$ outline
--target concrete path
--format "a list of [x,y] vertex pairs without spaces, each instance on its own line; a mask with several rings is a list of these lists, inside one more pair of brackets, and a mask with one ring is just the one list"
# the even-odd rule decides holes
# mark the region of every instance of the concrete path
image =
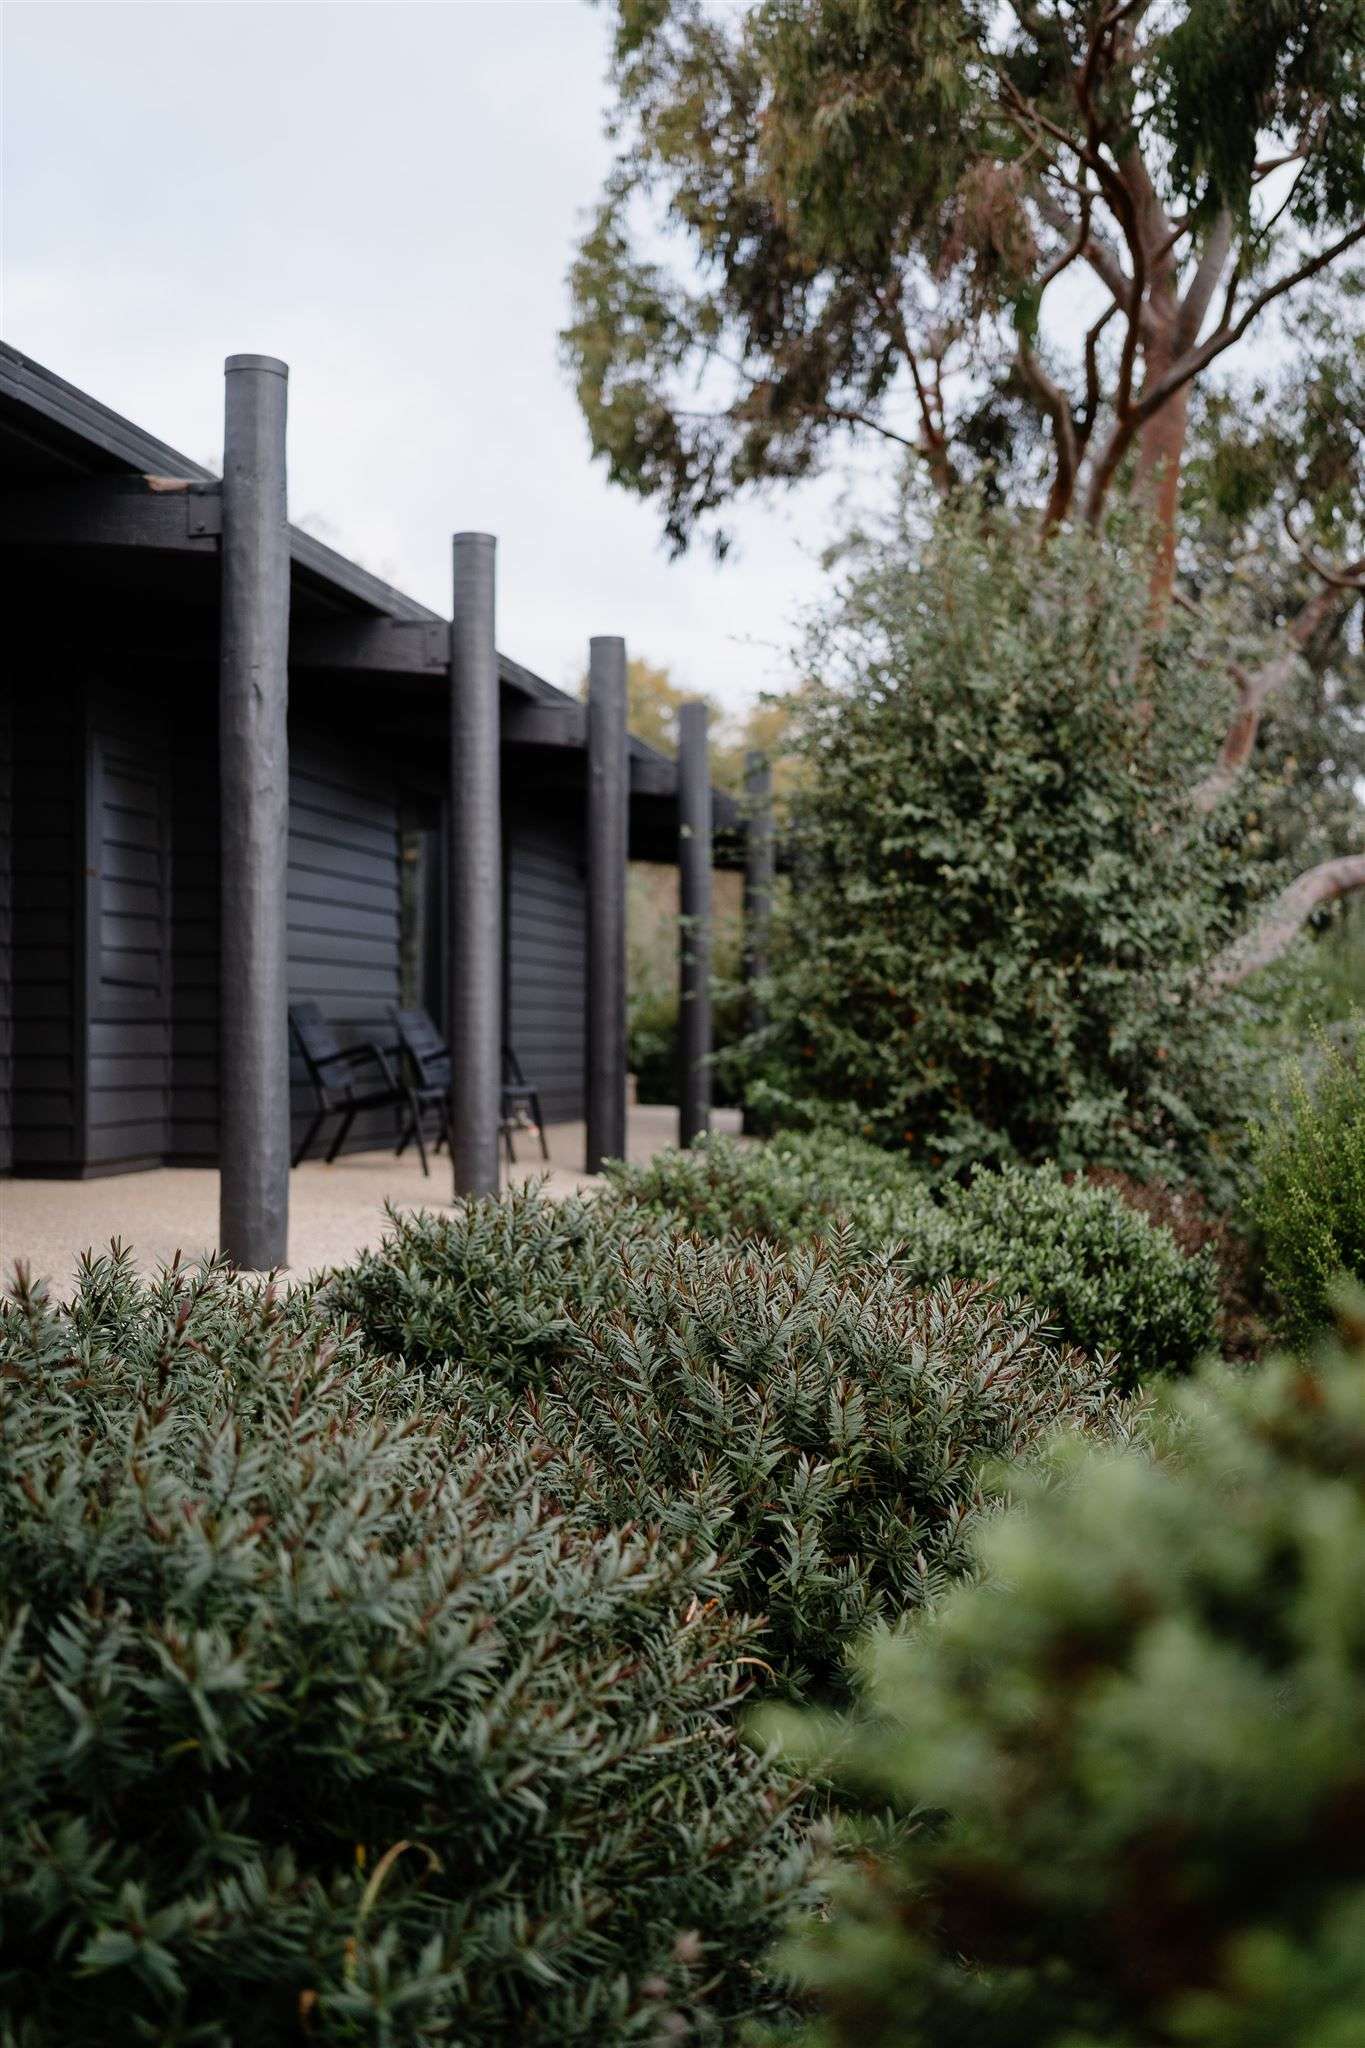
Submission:
[[[217,1230],[218,1175],[210,1168],[167,1168],[85,1181],[0,1179],[0,1286],[7,1286],[16,1261],[65,1290],[73,1280],[81,1253],[88,1248],[106,1249],[114,1237],[135,1249],[139,1265],[148,1270],[180,1250],[188,1258],[212,1249]],[[448,1157],[433,1158],[431,1179],[424,1180],[414,1151],[397,1160],[388,1151],[347,1155],[330,1167],[320,1161],[306,1161],[291,1176],[290,1272],[299,1276],[345,1261],[382,1237],[386,1201],[402,1209],[441,1208],[452,1201]],[[543,1167],[532,1138],[518,1140],[519,1165],[509,1178],[524,1182],[546,1177],[549,1193],[559,1195],[598,1184],[581,1172],[585,1135],[582,1123],[565,1123],[548,1129],[552,1167]],[[628,1128],[628,1157],[642,1163],[677,1140],[677,1112],[670,1107],[632,1108]],[[738,1130],[738,1111],[716,1111],[714,1128],[733,1133]]]

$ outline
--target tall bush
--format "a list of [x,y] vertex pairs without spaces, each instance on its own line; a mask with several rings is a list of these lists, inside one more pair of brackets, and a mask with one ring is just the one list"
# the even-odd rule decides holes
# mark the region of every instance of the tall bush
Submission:
[[972,504],[943,514],[930,535],[899,531],[863,555],[805,651],[813,681],[795,715],[794,743],[803,771],[790,837],[796,880],[774,955],[770,1035],[754,1057],[780,1058],[780,1085],[755,1084],[774,1107],[817,1098],[858,1129],[944,1175],[980,1161],[1055,1159],[1065,1169],[1099,1162],[1144,1173],[1209,1172],[1208,1134],[1230,1139],[1243,1118],[1237,1041],[1199,988],[1204,968],[1238,924],[1247,895],[1276,879],[1238,851],[1238,823],[1199,817],[1188,796],[1214,755],[1227,714],[1226,649],[1182,611],[1154,635],[1141,553],[1124,538],[1056,533],[1041,550],[1033,533]]
[[1346,1272],[1365,1285],[1365,1031],[1357,1013],[1350,1047],[1340,1048],[1320,1036],[1310,1072],[1300,1065],[1291,1072],[1257,1144],[1249,1206],[1264,1236],[1266,1275],[1278,1300],[1284,1335],[1303,1346],[1329,1321],[1329,1290],[1335,1277]]
[[1070,1441],[1044,1479],[1019,1478],[1025,1504],[978,1532],[984,1582],[953,1592],[910,1640],[887,1640],[870,1657],[860,1718],[799,1731],[796,1753],[823,1756],[855,1796],[901,1816],[846,1874],[838,1909],[799,1943],[800,1968],[826,2011],[806,2040],[830,2048],[1136,2048],[1179,2042],[1189,2048],[1336,2048],[1359,2040],[1365,2004],[1365,1833],[1361,1826],[1365,1701],[1365,1300],[1359,1301],[1346,1345],[1310,1369],[1286,1359],[1251,1377],[1214,1369],[1167,1398],[1152,1451],[1116,1451]]
[[541,1448],[505,1417],[494,1447],[469,1443],[452,1372],[404,1375],[318,1323],[312,1301],[281,1301],[215,1270],[139,1283],[124,1262],[95,1262],[68,1313],[31,1291],[0,1308],[0,2032],[18,2048],[152,2041],[218,2048],[305,2042],[551,2044],[731,2039],[738,2023],[781,2003],[755,1959],[804,1884],[805,1855],[788,1819],[790,1783],[735,1736],[732,1711],[756,1651],[751,1628],[720,1604],[713,1561],[639,1532],[582,1534],[550,1512],[535,1482]]

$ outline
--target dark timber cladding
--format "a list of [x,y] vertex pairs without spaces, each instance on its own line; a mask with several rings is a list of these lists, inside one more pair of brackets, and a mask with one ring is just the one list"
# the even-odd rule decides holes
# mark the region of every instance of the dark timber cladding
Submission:
[[[301,1137],[310,1093],[289,1058],[285,1001],[315,999],[344,1044],[391,1041],[393,1007],[425,1004],[456,1044],[459,1186],[493,1186],[504,1033],[554,1122],[583,1117],[592,1045],[608,1127],[593,1134],[602,1154],[623,1150],[619,891],[625,858],[672,861],[680,844],[677,765],[623,729],[624,646],[604,640],[594,649],[593,711],[494,650],[493,541],[462,536],[455,551],[455,626],[285,522],[283,365],[234,358],[227,379],[254,403],[229,403],[224,481],[0,342],[0,548],[11,582],[0,706],[0,1172],[77,1177],[176,1163],[224,1166],[224,1246],[257,1268],[284,1257],[289,1130]],[[347,1149],[394,1144],[394,1115],[381,1109],[357,1121]],[[598,899],[594,957],[605,964],[589,1036],[589,893]],[[712,798],[721,835],[738,823],[727,798]]]
[[686,1145],[707,1134],[710,1128],[712,1027],[710,973],[711,925],[712,811],[708,748],[708,717],[706,703],[691,701],[679,707],[680,1007],[679,1028],[680,1069],[679,1143]]
[[287,368],[269,357],[235,356],[227,360],[223,490],[220,733],[221,830],[220,1249],[244,1268],[266,1269],[287,1263],[289,1171],[286,896],[289,791],[287,742],[289,563],[285,457]]
[[588,777],[589,954],[588,961],[589,1043],[585,1166],[587,1173],[599,1173],[605,1160],[626,1156],[626,895],[629,783],[627,740],[627,671],[625,641],[618,637],[594,637],[590,644],[588,715]]
[[503,997],[499,675],[495,639],[495,541],[489,534],[456,534],[453,544],[453,615],[450,663],[450,805],[448,909],[449,1025],[452,1083],[452,1160],[455,1195],[497,1193]]

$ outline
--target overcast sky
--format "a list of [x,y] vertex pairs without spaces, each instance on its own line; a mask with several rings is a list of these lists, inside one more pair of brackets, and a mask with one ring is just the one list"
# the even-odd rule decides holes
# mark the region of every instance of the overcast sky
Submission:
[[4,31],[4,339],[190,455],[216,465],[221,448],[221,364],[229,352],[271,352],[291,364],[290,493],[292,517],[413,595],[448,613],[450,532],[484,527],[500,537],[499,645],[561,685],[577,680],[592,632],[623,632],[634,649],[735,706],[783,680],[794,617],[818,578],[814,557],[833,530],[838,485],[834,478],[743,514],[737,557],[717,568],[703,552],[670,564],[654,509],[610,488],[597,467],[557,352],[573,239],[609,161],[602,125],[608,16],[575,0],[432,0],[432,4],[182,0],[66,4],[64,0],[7,0]]

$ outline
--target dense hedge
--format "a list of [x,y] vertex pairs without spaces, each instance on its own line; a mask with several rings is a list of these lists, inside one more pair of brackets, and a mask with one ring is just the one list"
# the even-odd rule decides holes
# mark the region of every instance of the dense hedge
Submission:
[[1365,1833],[1361,1826],[1365,1707],[1365,1306],[1360,1299],[1348,1346],[1311,1369],[1285,1359],[1252,1377],[1214,1369],[1167,1396],[1152,1453],[1114,1452],[1070,1440],[1045,1479],[1019,1479],[1027,1503],[979,1533],[985,1582],[954,1591],[911,1640],[888,1641],[873,1654],[860,1718],[799,1731],[796,1754],[821,1756],[856,1797],[901,1813],[935,1810],[849,1869],[834,1917],[807,1927],[799,1962],[828,2016],[807,2038],[828,2048],[1244,2048],[1335,2048],[1359,2041],[1365,2005]]
[[213,1270],[140,1284],[121,1260],[94,1263],[68,1313],[30,1291],[0,1306],[0,2011],[15,2048],[153,2041],[219,2048],[318,2041],[597,2044],[677,2037],[718,2042],[778,2000],[757,1959],[804,1884],[805,1856],[788,1818],[789,1781],[737,1739],[732,1711],[756,1647],[704,1555],[638,1532],[580,1532],[551,1513],[535,1483],[540,1448],[504,1418],[495,1452],[466,1440],[456,1374],[404,1375],[318,1324],[306,1297],[286,1303]]
[[1054,1166],[976,1171],[968,1184],[932,1189],[901,1160],[862,1142],[815,1132],[748,1147],[720,1138],[686,1152],[667,1152],[645,1167],[614,1170],[610,1197],[623,1208],[718,1238],[768,1238],[779,1243],[804,1242],[845,1224],[869,1251],[895,1243],[897,1265],[905,1281],[922,1286],[948,1277],[984,1280],[1005,1294],[1025,1294],[1047,1311],[1068,1343],[1118,1356],[1127,1379],[1188,1367],[1215,1341],[1217,1276],[1211,1254],[1184,1255],[1168,1230],[1153,1224],[1111,1189],[1064,1177]]
[[[483,1427],[495,1442],[508,1414],[522,1416],[544,1449],[539,1484],[588,1529],[654,1522],[720,1555],[731,1605],[769,1618],[760,1653],[788,1690],[839,1688],[846,1647],[871,1620],[917,1606],[966,1567],[965,1535],[983,1506],[981,1472],[987,1462],[1025,1454],[1061,1420],[1100,1430],[1120,1426],[1111,1370],[1047,1342],[1039,1313],[966,1285],[913,1293],[886,1259],[868,1258],[848,1234],[793,1248],[715,1245],[665,1233],[654,1218],[620,1228],[590,1291],[568,1288],[557,1257],[522,1260],[519,1247],[552,1245],[556,1226],[542,1199],[528,1195],[499,1219],[493,1203],[467,1203],[446,1218],[407,1218],[392,1247],[396,1277],[387,1284],[383,1247],[333,1294],[398,1356],[431,1359],[433,1330],[458,1343],[458,1323],[438,1311],[450,1275],[458,1288],[493,1234],[511,1262],[526,1345],[482,1362]],[[416,1341],[410,1341],[394,1303],[411,1303]],[[383,1326],[367,1319],[367,1303],[379,1303]],[[537,1359],[534,1381],[521,1368],[525,1355]],[[475,1388],[461,1396],[479,1414]]]
[[1291,1075],[1258,1144],[1249,1205],[1263,1235],[1267,1277],[1277,1299],[1284,1336],[1300,1346],[1310,1342],[1330,1319],[1330,1286],[1343,1273],[1365,1285],[1365,1027],[1357,1019],[1350,1051],[1320,1041],[1311,1078],[1300,1068]]

